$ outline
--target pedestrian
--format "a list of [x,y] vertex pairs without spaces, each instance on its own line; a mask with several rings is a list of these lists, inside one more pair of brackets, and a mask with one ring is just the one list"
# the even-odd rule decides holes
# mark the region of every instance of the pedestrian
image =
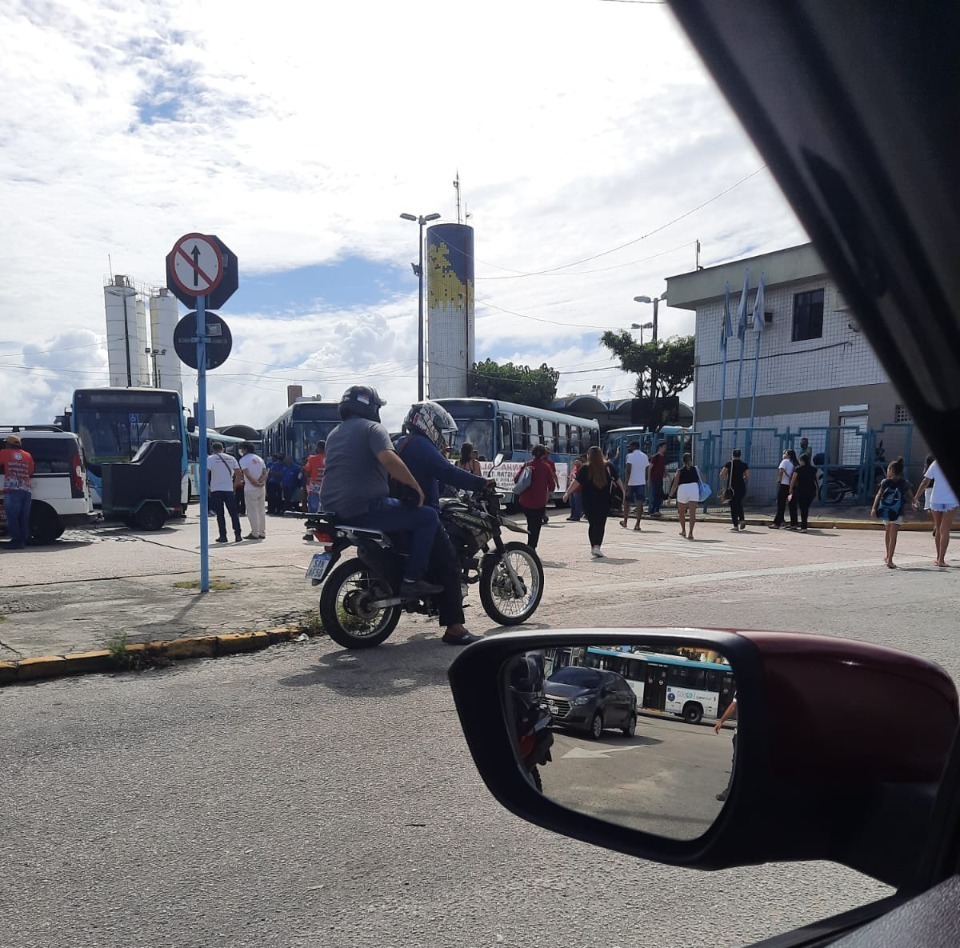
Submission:
[[240,458],[239,465],[244,477],[245,504],[251,532],[245,537],[248,539],[265,539],[265,490],[268,474],[264,461],[255,453],[254,446],[248,442],[243,442],[239,447]]
[[320,492],[325,466],[325,441],[317,441],[314,453],[307,458],[303,468],[303,478],[306,491],[306,505],[304,513],[312,514],[318,512],[320,508]]
[[626,458],[625,485],[623,504],[623,518],[620,526],[627,528],[629,521],[632,502],[636,504],[636,518],[635,531],[640,531],[644,505],[646,498],[646,481],[650,460],[647,454],[641,450],[639,442],[633,440],[628,447],[628,453]]
[[812,455],[812,450],[809,444],[809,440],[806,436],[802,436],[799,441],[799,445],[795,450],[798,459],[808,453]]
[[[682,456],[682,464],[674,476],[669,495],[670,498],[676,497],[680,524],[680,535],[690,540],[694,540],[694,529],[696,521],[696,510],[699,503],[700,487],[700,475],[697,467],[693,465],[691,453],[687,452]],[[687,530],[686,521],[689,516],[689,533]]]
[[606,522],[611,506],[611,494],[615,485],[623,492],[623,486],[618,477],[616,470],[604,457],[603,453],[599,447],[593,446],[588,449],[586,464],[580,467],[573,486],[564,496],[564,501],[577,492],[581,493],[584,513],[588,522],[588,538],[593,556],[601,559],[605,555],[602,551]]
[[904,458],[897,458],[888,465],[885,478],[881,482],[873,503],[871,514],[885,521],[885,565],[892,570],[897,568],[893,560],[899,528],[902,522],[902,516],[908,502],[914,503],[916,499],[909,484],[903,476],[904,470]]
[[298,506],[300,490],[303,480],[301,466],[291,457],[285,455],[282,471],[281,488],[282,493],[281,514],[294,509]]
[[[548,445],[544,445],[545,451],[544,459],[552,471],[553,480],[548,497],[548,502],[552,492],[558,489],[559,485],[555,463],[550,456],[551,450]],[[542,519],[542,524],[547,524],[549,520],[545,507]]]
[[[949,544],[951,527],[958,507],[958,498],[947,481],[938,462],[934,459],[929,466],[918,489],[918,496],[932,484],[932,494],[930,500],[930,507],[934,524],[936,548],[936,566],[947,567],[945,556]],[[913,504],[915,508],[920,504],[915,497]]]
[[650,462],[647,479],[648,483],[649,504],[648,513],[651,517],[660,517],[662,505],[665,497],[664,482],[667,472],[666,452],[667,446],[665,441],[658,444],[654,453],[650,458]]
[[819,491],[819,470],[813,465],[810,453],[803,453],[798,459],[798,463],[791,477],[787,501],[791,506],[791,512],[798,507],[800,518],[799,531],[807,532],[809,510]]
[[23,449],[21,440],[18,435],[11,434],[6,437],[5,446],[0,452],[0,470],[3,474],[3,499],[11,550],[25,548],[30,540],[30,518],[32,495],[32,478],[35,467],[34,460],[31,454]]
[[207,460],[208,484],[209,494],[218,525],[218,536],[215,542],[220,543],[228,542],[225,518],[225,509],[229,514],[236,542],[242,542],[241,525],[236,501],[235,484],[242,483],[243,476],[236,459],[225,453],[223,443],[214,441],[211,446],[211,454]]
[[[781,529],[784,524],[784,517],[788,502],[789,487],[793,472],[797,465],[797,459],[795,453],[792,449],[783,450],[782,459],[777,470],[777,511],[773,523],[768,526],[774,529]],[[791,522],[790,529],[797,529],[797,511],[796,502],[790,506]]]
[[721,481],[727,481],[728,489],[732,491],[729,506],[733,531],[745,531],[745,516],[743,504],[750,475],[749,465],[742,460],[742,450],[736,447],[732,452],[731,461],[724,465],[720,472],[719,477]]
[[460,456],[456,464],[457,467],[467,471],[476,476],[482,476],[480,464],[477,458],[477,452],[473,445],[469,442],[465,442],[461,445]]
[[[730,776],[726,788],[716,795],[716,799],[722,802],[726,800],[733,783],[736,764],[737,740],[737,729],[735,723],[732,741],[732,756]],[[725,722],[737,712],[737,698],[735,694],[732,700],[714,726],[715,734],[719,734]]]
[[586,455],[579,455],[573,462],[570,469],[566,486],[566,495],[569,499],[571,513],[567,520],[574,522],[580,522],[583,517],[583,495],[581,491],[576,491],[572,492],[572,487],[576,483],[577,475],[581,467],[585,464],[587,459]]
[[546,460],[546,447],[541,444],[536,444],[531,449],[532,458],[519,469],[515,476],[515,484],[525,468],[531,468],[532,478],[530,486],[517,496],[518,504],[523,509],[527,522],[528,544],[531,548],[536,549],[544,519],[547,500],[555,482],[555,472]]
[[[927,488],[922,492],[924,509],[930,514],[931,525],[933,526],[932,532],[935,542],[936,548],[936,528],[933,522],[933,513],[931,504],[933,491],[933,480],[931,479]],[[925,477],[930,466],[934,460],[934,456],[928,453],[925,458],[922,478]]]
[[272,516],[282,515],[282,487],[284,460],[284,454],[273,454],[267,466],[267,480],[265,485],[266,497],[266,513]]

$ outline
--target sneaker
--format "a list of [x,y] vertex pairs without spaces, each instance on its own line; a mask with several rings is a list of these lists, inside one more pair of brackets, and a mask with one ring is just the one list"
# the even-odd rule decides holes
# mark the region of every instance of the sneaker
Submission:
[[737,526],[733,526],[731,529],[731,532],[740,532],[741,527]]
[[217,543],[224,543],[228,542],[228,540],[226,536],[222,536],[224,537],[219,537],[214,541]]
[[443,591],[444,586],[430,583],[423,580],[413,581],[405,580],[400,584],[399,595],[404,598],[419,598],[431,595],[435,595]]
[[249,533],[251,534],[246,535],[245,539],[257,539],[259,538],[258,534],[254,533]]
[[806,527],[801,527],[799,528],[800,532],[807,532],[808,528]]
[[591,555],[596,556],[600,555],[599,554],[599,548],[595,546],[594,546],[592,547],[591,548]]
[[243,538],[241,535],[237,535],[234,542],[243,542]]
[[602,558],[606,556],[602,551],[602,549],[598,546],[593,549],[593,554],[595,557]]
[[726,801],[728,794],[727,789],[716,794],[716,800],[721,802]]
[[744,532],[746,528],[746,526],[745,522],[741,521],[739,525],[739,529]]
[[781,529],[781,525],[770,523],[772,524],[768,524],[768,528],[771,529]]
[[266,539],[266,538],[265,534],[258,534],[257,537],[257,539]]
[[481,640],[484,637],[473,634],[468,631],[466,631],[458,636],[452,636],[448,633],[445,633],[440,640],[445,644],[459,646],[468,645]]
[[303,534],[303,540],[307,541],[312,542],[314,541],[314,537],[313,533],[308,533]]

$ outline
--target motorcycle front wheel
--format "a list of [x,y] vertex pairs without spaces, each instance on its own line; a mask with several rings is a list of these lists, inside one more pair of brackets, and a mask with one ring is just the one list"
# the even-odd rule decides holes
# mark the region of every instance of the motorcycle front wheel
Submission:
[[390,591],[386,583],[376,578],[360,559],[355,558],[339,565],[326,580],[320,595],[319,608],[323,629],[336,643],[347,649],[373,648],[387,639],[399,622],[400,610],[397,606],[382,608],[371,605],[374,600],[388,596]]
[[[489,617],[499,624],[508,626],[520,624],[528,620],[537,609],[543,594],[544,574],[542,565],[535,551],[522,542],[506,543],[502,556],[485,558],[481,571],[479,590],[482,606]],[[518,587],[515,586],[506,566],[508,561],[516,575]]]

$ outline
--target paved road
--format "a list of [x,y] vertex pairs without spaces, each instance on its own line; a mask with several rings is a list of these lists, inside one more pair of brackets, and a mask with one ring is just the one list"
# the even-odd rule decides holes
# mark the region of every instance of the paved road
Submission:
[[[602,852],[520,822],[490,799],[469,761],[444,677],[452,655],[424,620],[404,619],[391,641],[368,653],[344,653],[322,638],[228,659],[192,662],[139,675],[96,676],[0,690],[4,730],[0,822],[4,827],[4,884],[0,889],[0,944],[5,948],[279,946],[294,948],[393,946],[497,946],[738,945],[878,897],[887,890],[858,874],[823,864],[757,867],[709,875],[673,870]],[[960,570],[933,568],[926,534],[902,536],[902,570],[883,569],[881,535],[860,532],[795,535],[757,529],[737,536],[718,525],[704,525],[695,544],[677,537],[672,523],[629,534],[611,522],[604,561],[589,558],[584,526],[558,522],[545,529],[541,549],[547,565],[547,594],[537,618],[541,625],[701,624],[810,630],[897,645],[932,656],[960,679],[955,613]],[[254,552],[230,548],[235,574],[266,568],[259,559],[291,560],[287,597],[309,602],[313,592],[294,575],[307,552],[292,521]],[[256,596],[277,594],[251,585],[207,599],[245,624]],[[94,567],[60,550],[49,555],[70,576]],[[26,552],[19,591],[31,593],[28,561],[48,554]],[[134,577],[145,575],[136,556],[127,554],[122,563]],[[1,635],[8,641],[21,616],[10,613]],[[192,569],[196,556],[181,549],[170,552]],[[475,608],[471,625],[485,631],[490,625]]]

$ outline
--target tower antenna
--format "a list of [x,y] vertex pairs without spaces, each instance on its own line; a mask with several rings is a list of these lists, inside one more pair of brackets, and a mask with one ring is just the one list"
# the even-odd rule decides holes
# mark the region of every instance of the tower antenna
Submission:
[[457,168],[455,179],[454,179],[453,183],[456,193],[457,217],[457,221],[458,225],[462,223],[461,206],[461,200],[459,172]]

